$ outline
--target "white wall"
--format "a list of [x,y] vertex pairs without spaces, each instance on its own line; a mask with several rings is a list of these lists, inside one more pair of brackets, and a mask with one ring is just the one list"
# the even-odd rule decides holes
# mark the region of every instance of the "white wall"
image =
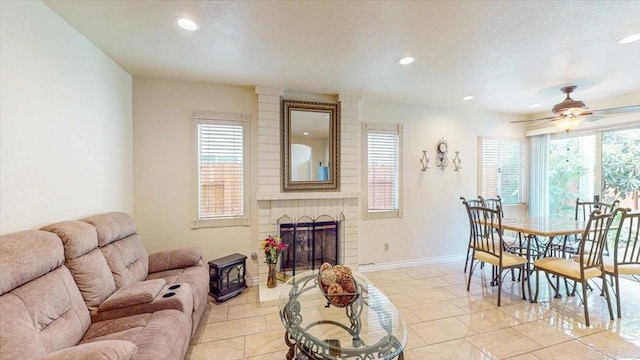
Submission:
[[0,234],[42,226],[61,220],[73,219],[108,211],[133,211],[132,177],[132,77],[40,1],[1,1],[0,5],[1,23],[0,58],[1,88],[0,110]]
[[[205,259],[210,260],[236,252],[248,255],[258,250],[257,225],[257,208],[255,200],[257,181],[254,175],[250,178],[251,210],[252,226],[247,226],[191,229],[191,222],[197,219],[192,216],[196,203],[197,172],[194,161],[196,141],[193,136],[193,121],[190,117],[191,110],[195,109],[207,111],[251,114],[251,132],[252,144],[257,144],[257,99],[253,87],[228,86],[205,83],[142,79],[135,78],[133,84],[134,148],[134,216],[140,233],[149,252],[194,245],[202,249]],[[257,174],[257,146],[252,146],[250,160],[251,174]],[[257,262],[249,259],[247,263],[248,278],[257,276]]]
[[[469,229],[467,216],[459,197],[474,197],[478,195],[477,186],[478,136],[525,137],[522,125],[508,124],[515,116],[464,109],[450,109],[404,104],[369,101],[365,100],[361,107],[361,121],[373,123],[399,123],[404,125],[404,142],[403,183],[404,217],[392,219],[378,219],[362,220],[360,238],[360,264],[383,263],[408,260],[431,258],[465,253],[468,243]],[[438,140],[444,137],[449,143],[449,166],[443,171],[435,166],[435,150]],[[429,170],[422,172],[419,160],[423,150],[427,150],[431,165]],[[452,160],[457,150],[463,162],[463,171],[454,172]],[[506,215],[519,213],[522,209],[518,207],[505,209]],[[389,243],[389,250],[384,252],[384,243]]]

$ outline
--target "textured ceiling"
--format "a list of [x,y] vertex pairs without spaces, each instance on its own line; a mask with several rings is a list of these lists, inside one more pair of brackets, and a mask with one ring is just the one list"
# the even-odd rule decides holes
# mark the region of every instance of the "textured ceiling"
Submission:
[[[134,76],[206,81],[225,84],[274,86],[295,91],[354,94],[395,101],[480,108],[509,113],[543,113],[564,98],[559,87],[572,84],[579,85],[572,97],[587,103],[626,94],[625,100],[640,104],[640,42],[624,45],[616,43],[623,36],[640,32],[640,1],[251,1],[48,1],[44,2]],[[201,25],[197,32],[188,32],[177,27],[174,20],[178,16],[189,16]],[[405,55],[415,56],[416,61],[408,66],[399,66],[396,60]],[[465,102],[459,100],[466,95],[474,95],[476,100]],[[533,103],[542,104],[537,110],[527,107]],[[632,104],[614,102],[611,106]]]

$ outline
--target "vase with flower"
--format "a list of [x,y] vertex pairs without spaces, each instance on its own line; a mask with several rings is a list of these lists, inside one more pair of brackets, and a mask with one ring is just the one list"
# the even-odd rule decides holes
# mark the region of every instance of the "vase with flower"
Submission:
[[281,241],[281,238],[277,236],[273,236],[269,235],[266,239],[262,240],[261,247],[265,254],[265,262],[268,266],[267,287],[272,288],[276,287],[277,283],[276,275],[275,271],[276,269],[276,264],[281,253],[286,249],[287,245]]

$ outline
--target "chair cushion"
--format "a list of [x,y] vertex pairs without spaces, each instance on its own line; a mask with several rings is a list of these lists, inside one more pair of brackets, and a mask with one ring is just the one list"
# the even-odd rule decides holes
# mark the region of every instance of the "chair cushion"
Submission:
[[[572,259],[568,259],[552,257],[544,258],[534,261],[534,266],[539,269],[553,272],[557,274],[575,279],[580,279],[580,263],[575,261]],[[585,279],[597,277],[601,276],[601,271],[597,268],[589,268],[585,270]]]
[[[618,273],[626,275],[640,275],[640,263],[635,263],[631,264],[618,264]],[[614,259],[610,257],[603,257],[603,263],[606,274],[614,274],[615,272],[614,263]]]
[[[528,261],[523,257],[505,252],[503,252],[502,257],[502,267],[509,267],[521,265],[526,263]],[[480,251],[476,251],[473,257],[480,261],[494,265],[499,267],[499,256],[489,253]]]

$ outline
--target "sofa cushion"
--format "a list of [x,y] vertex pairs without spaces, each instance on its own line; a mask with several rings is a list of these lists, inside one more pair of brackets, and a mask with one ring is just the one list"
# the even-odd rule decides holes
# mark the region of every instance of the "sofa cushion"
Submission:
[[0,341],[2,345],[0,349],[0,359],[28,358],[72,346],[78,343],[89,326],[90,322],[89,313],[80,293],[69,271],[64,265],[5,294],[0,297]]
[[105,340],[128,340],[135,344],[138,349],[135,359],[140,360],[173,359],[182,360],[186,352],[190,337],[191,324],[188,316],[178,310],[163,310],[152,313],[139,314],[127,317],[92,323],[81,343],[88,343]]
[[67,266],[71,272],[90,311],[94,311],[103,301],[116,291],[115,281],[103,253],[98,248],[98,240],[95,227],[85,222],[77,221],[65,221],[45,226],[42,230],[52,232],[59,236],[63,243]]
[[143,281],[121,289],[117,291],[98,307],[99,311],[106,311],[119,308],[128,307],[151,302],[155,299],[166,284],[164,279]]
[[94,226],[97,232],[98,238],[98,245],[101,247],[105,246],[115,241],[136,233],[136,227],[133,218],[128,214],[120,212],[110,212],[86,218],[81,220]]
[[65,259],[74,259],[90,252],[98,247],[98,239],[96,231],[96,228],[85,222],[77,221],[63,221],[43,227],[41,230],[55,233],[62,241],[64,247]]
[[129,360],[133,359],[137,351],[137,347],[131,341],[117,340],[105,340],[74,346],[49,353],[34,360],[84,360],[88,359],[95,360]]
[[94,249],[93,251],[81,257],[70,260],[68,260],[66,264],[71,272],[90,311],[94,310],[105,300],[116,291],[115,281],[105,258],[102,252],[98,249]]
[[125,287],[146,279],[148,272],[148,254],[142,243],[141,238],[137,235],[130,235],[123,239],[111,243],[105,246],[100,248],[105,258],[113,276],[117,290],[118,289]]
[[59,238],[54,234],[47,232],[36,230],[28,230],[6,235],[0,237],[0,295],[8,292],[22,285],[47,273],[63,264],[64,260],[64,252]]
[[199,248],[191,247],[186,247],[177,249],[153,253],[149,255],[149,273],[175,269],[181,269],[196,265],[202,258],[202,252]]

